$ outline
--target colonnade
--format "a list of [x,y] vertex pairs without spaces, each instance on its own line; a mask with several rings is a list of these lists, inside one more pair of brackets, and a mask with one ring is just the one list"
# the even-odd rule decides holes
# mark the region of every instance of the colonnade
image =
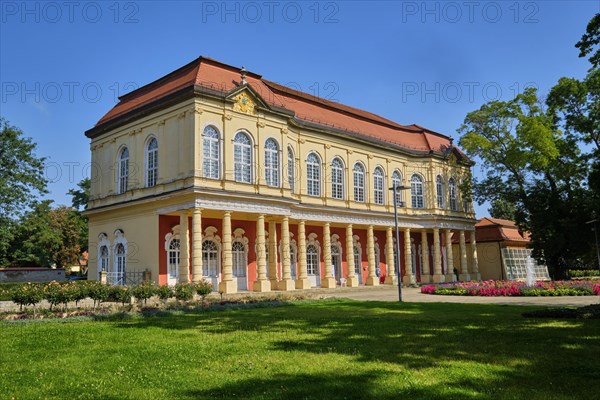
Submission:
[[[290,221],[288,215],[275,218],[261,214],[256,219],[256,255],[257,275],[252,291],[265,292],[272,290],[282,290],[307,289],[311,287],[307,272],[306,241],[306,220],[297,220],[298,234],[297,270],[296,279],[292,279],[290,245]],[[459,248],[458,263],[454,258],[452,247],[452,229],[420,229],[422,268],[419,283],[437,283],[455,281],[454,267],[458,270],[458,281],[479,280],[477,250],[474,230],[470,232],[470,245],[467,249],[464,229],[457,231]],[[191,211],[187,210],[180,211],[180,243],[179,282],[190,282],[190,253],[188,216],[192,215],[191,280],[196,283],[202,279],[202,209],[196,208]],[[222,213],[221,244],[221,276],[218,291],[224,293],[237,293],[237,282],[233,276],[231,210]],[[331,255],[331,224],[327,222],[311,222],[311,227],[317,224],[322,225],[322,257],[324,265],[324,273],[321,279],[321,288],[336,288]],[[412,259],[411,228],[401,228],[401,253],[404,257],[405,270],[401,282],[407,285],[416,283],[417,279],[412,268]],[[360,281],[356,275],[354,262],[354,228],[352,224],[345,225],[347,274],[344,278],[348,287],[357,287]],[[384,284],[393,285],[398,283],[395,261],[395,234],[393,226],[386,226],[386,276]],[[374,225],[368,225],[366,238],[368,267],[368,274],[364,285],[375,286],[380,283],[376,270]],[[276,223],[281,224],[281,275],[278,274]],[[433,234],[433,272],[430,269],[428,234]],[[442,261],[441,232],[445,241],[446,274],[443,273]],[[268,244],[265,229],[267,222],[269,229]],[[468,263],[468,252],[471,252],[471,264]],[[269,256],[267,261],[267,247]]]

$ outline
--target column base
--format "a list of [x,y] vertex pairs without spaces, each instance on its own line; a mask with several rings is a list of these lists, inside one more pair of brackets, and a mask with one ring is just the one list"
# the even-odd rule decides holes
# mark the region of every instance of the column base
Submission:
[[277,285],[278,290],[287,291],[295,290],[295,282],[291,279],[286,279],[288,280],[283,280],[279,281],[278,286]]
[[278,288],[279,282],[278,280],[274,279],[270,279],[270,284],[272,289],[275,290]]
[[415,276],[411,274],[412,275],[405,275],[403,278],[403,284],[408,285],[412,285],[416,283],[415,278]]
[[471,279],[475,281],[481,281],[481,277],[480,273],[474,273],[472,274],[471,275]]
[[456,279],[454,274],[448,274],[446,275],[445,276],[445,281],[448,282],[454,282]]
[[397,285],[397,278],[395,275],[391,276],[387,275],[385,279],[384,284],[389,285]]
[[306,279],[297,279],[295,282],[295,288],[298,289],[309,289],[311,288],[311,284],[309,280],[305,278]]
[[432,276],[428,274],[422,274],[420,277],[420,282],[423,283],[430,283],[432,280]]
[[369,277],[371,276],[367,277],[365,284],[367,286],[378,286],[379,284],[379,279],[377,276],[373,277]]
[[271,285],[270,281],[266,280],[258,280],[254,282],[253,287],[253,291],[256,292],[270,292],[271,290]]
[[357,276],[353,276],[351,277],[347,277],[346,280],[346,286],[349,287],[358,287],[359,285],[358,277]]
[[336,286],[336,282],[335,278],[323,278],[321,282],[321,287],[324,288],[335,288]]
[[433,283],[441,283],[445,282],[445,275],[441,274],[434,274],[433,277]]
[[227,281],[219,282],[218,289],[219,293],[228,294],[237,293],[237,281]]
[[468,274],[459,274],[459,281],[470,281],[471,279],[470,275]]

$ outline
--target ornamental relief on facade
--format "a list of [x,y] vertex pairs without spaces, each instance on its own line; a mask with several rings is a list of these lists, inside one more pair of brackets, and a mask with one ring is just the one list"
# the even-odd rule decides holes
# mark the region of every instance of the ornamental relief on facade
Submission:
[[245,93],[241,93],[234,98],[235,102],[233,108],[236,111],[243,112],[241,113],[251,114],[251,115],[255,113],[255,109],[256,105],[249,95]]

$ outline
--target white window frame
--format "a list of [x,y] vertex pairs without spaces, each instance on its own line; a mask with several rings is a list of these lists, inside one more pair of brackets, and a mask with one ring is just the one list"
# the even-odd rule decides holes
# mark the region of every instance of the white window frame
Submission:
[[287,174],[288,182],[291,192],[291,193],[295,193],[296,189],[295,184],[296,184],[295,177],[295,155],[294,151],[291,146],[288,146],[287,151],[287,158],[288,162],[287,169]]
[[129,151],[127,147],[123,146],[119,151],[118,155],[117,176],[117,193],[120,194],[124,193],[128,190],[129,170]]
[[382,167],[377,166],[373,173],[373,196],[374,194],[373,202],[376,204],[381,205],[385,204],[385,173]]
[[425,196],[424,180],[422,176],[416,173],[411,176],[411,207],[417,209],[421,209],[425,208]]
[[265,155],[264,153],[265,161],[265,179],[267,186],[276,187],[280,187],[279,170],[279,146],[276,140],[272,138],[268,138],[265,142]]
[[[397,170],[395,170],[392,175],[392,187],[402,186],[402,174]],[[399,205],[400,207],[404,200],[403,197],[403,190],[397,191],[394,190],[395,194],[395,199],[397,203],[398,207]],[[392,201],[394,201],[394,197],[392,197]]]
[[453,211],[458,211],[458,207],[457,188],[456,181],[454,178],[450,178],[448,183],[449,201],[450,210]]
[[202,134],[203,146],[203,177],[210,179],[220,179],[221,157],[221,138],[220,131],[213,125],[207,125],[204,129]]
[[145,179],[146,187],[152,187],[156,186],[157,182],[158,174],[158,141],[155,137],[151,136],[148,140],[146,144],[146,149],[145,154],[146,162]]
[[440,208],[445,208],[445,193],[444,186],[445,186],[443,177],[441,175],[437,175],[436,180],[436,195],[437,207]]
[[344,163],[342,159],[336,156],[331,163],[331,182],[332,198],[337,199],[343,200],[345,191],[344,172]]
[[354,201],[359,202],[365,202],[365,180],[366,170],[364,166],[361,162],[355,162],[353,169],[353,185]]
[[[251,135],[244,131],[238,131],[235,135],[233,140],[234,146],[234,178],[236,182],[253,184],[253,141]],[[243,137],[245,139],[242,143]]]
[[307,173],[306,177],[307,185],[307,193],[309,196],[320,197],[321,195],[321,158],[318,153],[314,152],[310,152],[307,156],[306,161]]

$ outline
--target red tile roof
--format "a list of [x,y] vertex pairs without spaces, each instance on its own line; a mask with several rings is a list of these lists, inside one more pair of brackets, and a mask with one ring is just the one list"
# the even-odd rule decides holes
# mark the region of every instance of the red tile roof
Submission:
[[[297,91],[262,78],[262,76],[248,71],[246,78],[248,84],[268,105],[285,109],[293,113],[297,120],[340,130],[396,145],[413,151],[443,153],[451,149],[458,152],[462,159],[469,160],[459,149],[452,145],[452,138],[417,125],[402,125],[372,113]],[[119,103],[100,119],[93,130],[148,105],[186,88],[200,87],[223,93],[225,95],[239,87],[241,78],[240,69],[206,57],[200,57],[190,63],[159,79],[119,98]]]
[[475,225],[476,233],[476,240],[479,242],[489,242],[496,241],[500,242],[504,241],[529,243],[529,235],[527,232],[521,233],[516,225],[513,221],[486,217],[479,220]]

